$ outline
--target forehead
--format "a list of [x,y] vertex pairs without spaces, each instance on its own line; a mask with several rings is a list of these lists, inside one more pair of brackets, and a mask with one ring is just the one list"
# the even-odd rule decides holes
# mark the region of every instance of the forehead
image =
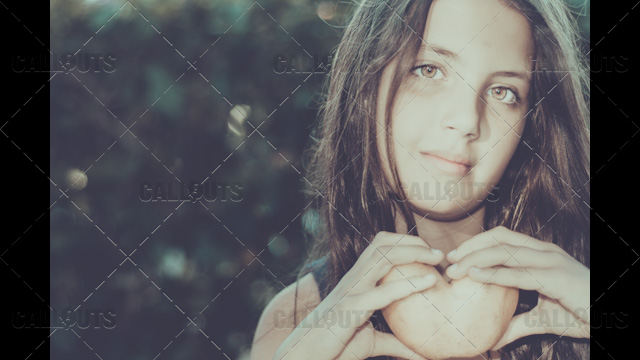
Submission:
[[512,1],[489,0],[434,0],[426,22],[424,38],[427,44],[444,48],[459,55],[461,61],[468,60],[480,61],[487,60],[496,66],[507,66],[512,67],[516,64],[522,66],[530,66],[530,57],[533,52],[533,44],[530,26],[526,17],[518,11],[517,6]]

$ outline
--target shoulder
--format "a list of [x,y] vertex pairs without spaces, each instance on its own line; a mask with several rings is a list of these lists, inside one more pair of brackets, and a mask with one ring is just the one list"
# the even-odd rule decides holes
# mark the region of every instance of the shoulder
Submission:
[[271,358],[275,353],[277,349],[293,330],[321,301],[318,286],[314,278],[313,274],[309,272],[295,282],[286,287],[277,294],[267,305],[260,316],[253,340],[250,359],[267,358]]

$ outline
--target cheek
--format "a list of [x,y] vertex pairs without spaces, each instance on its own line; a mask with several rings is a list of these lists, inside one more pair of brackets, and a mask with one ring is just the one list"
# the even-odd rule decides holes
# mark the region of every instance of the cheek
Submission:
[[394,109],[392,116],[391,128],[395,156],[401,171],[410,172],[419,168],[419,157],[418,150],[420,146],[431,140],[437,132],[437,121],[434,112],[433,103],[428,99],[399,93],[397,101],[398,105]]
[[385,171],[389,172],[386,150],[387,132],[391,135],[389,139],[392,143],[394,153],[394,157],[400,173],[417,166],[415,155],[415,151],[419,144],[428,133],[429,128],[433,126],[427,117],[429,106],[420,99],[410,96],[403,95],[400,90],[396,99],[396,105],[391,115],[391,123],[387,128],[384,116],[383,109],[379,109],[379,113],[377,117],[377,133],[378,151],[384,163]]
[[394,107],[391,126],[395,140],[407,145],[412,144],[416,144],[429,134],[429,130],[433,131],[437,125],[434,121],[436,112],[434,101],[424,97],[418,97],[409,93],[399,91],[398,100],[398,105]]
[[491,119],[497,122],[489,131],[491,135],[483,147],[478,153],[482,158],[477,165],[477,176],[483,178],[488,182],[498,183],[511,159],[521,139],[521,135],[524,128],[524,120],[519,123],[514,121],[507,125],[507,122],[500,119]]

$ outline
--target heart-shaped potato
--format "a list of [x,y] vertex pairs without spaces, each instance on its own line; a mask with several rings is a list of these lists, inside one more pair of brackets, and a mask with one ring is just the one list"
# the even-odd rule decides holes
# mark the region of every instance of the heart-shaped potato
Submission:
[[415,352],[429,359],[446,359],[454,357],[472,357],[485,352],[495,345],[504,333],[515,311],[518,301],[518,289],[476,282],[467,277],[447,283],[433,266],[417,263],[397,266],[378,282],[381,284],[385,282],[418,275],[435,274],[437,279],[436,284],[433,288],[409,296],[393,303],[382,310],[383,316],[396,337]]

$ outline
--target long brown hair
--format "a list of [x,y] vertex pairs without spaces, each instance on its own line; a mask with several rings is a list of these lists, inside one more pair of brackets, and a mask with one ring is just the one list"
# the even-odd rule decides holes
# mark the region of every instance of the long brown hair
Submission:
[[[310,182],[306,191],[313,203],[306,213],[317,215],[318,224],[310,235],[314,242],[304,265],[327,255],[326,287],[319,289],[323,298],[333,289],[379,231],[395,232],[394,211],[398,210],[413,235],[417,235],[414,218],[407,202],[396,202],[388,189],[400,197],[404,196],[395,162],[390,124],[392,104],[405,75],[411,68],[420,48],[431,1],[391,0],[367,0],[356,6],[333,60],[318,118],[308,153],[307,177]],[[496,201],[486,202],[485,229],[501,225],[544,241],[555,243],[584,265],[590,268],[589,197],[588,68],[584,58],[579,54],[580,44],[579,32],[565,3],[561,0],[516,0],[509,2],[530,21],[535,51],[526,127],[512,159],[497,187],[499,194]],[[575,339],[546,334],[523,338],[502,349],[504,359],[589,359],[589,339]],[[376,103],[386,101],[385,119],[389,167],[392,171],[393,183],[389,185],[377,149]],[[387,99],[377,99],[382,71],[393,59],[398,61]],[[521,290],[516,314],[528,311],[536,305],[538,293]],[[378,330],[390,332],[380,312],[376,311],[370,320]],[[298,273],[298,280],[306,273],[307,269]]]

